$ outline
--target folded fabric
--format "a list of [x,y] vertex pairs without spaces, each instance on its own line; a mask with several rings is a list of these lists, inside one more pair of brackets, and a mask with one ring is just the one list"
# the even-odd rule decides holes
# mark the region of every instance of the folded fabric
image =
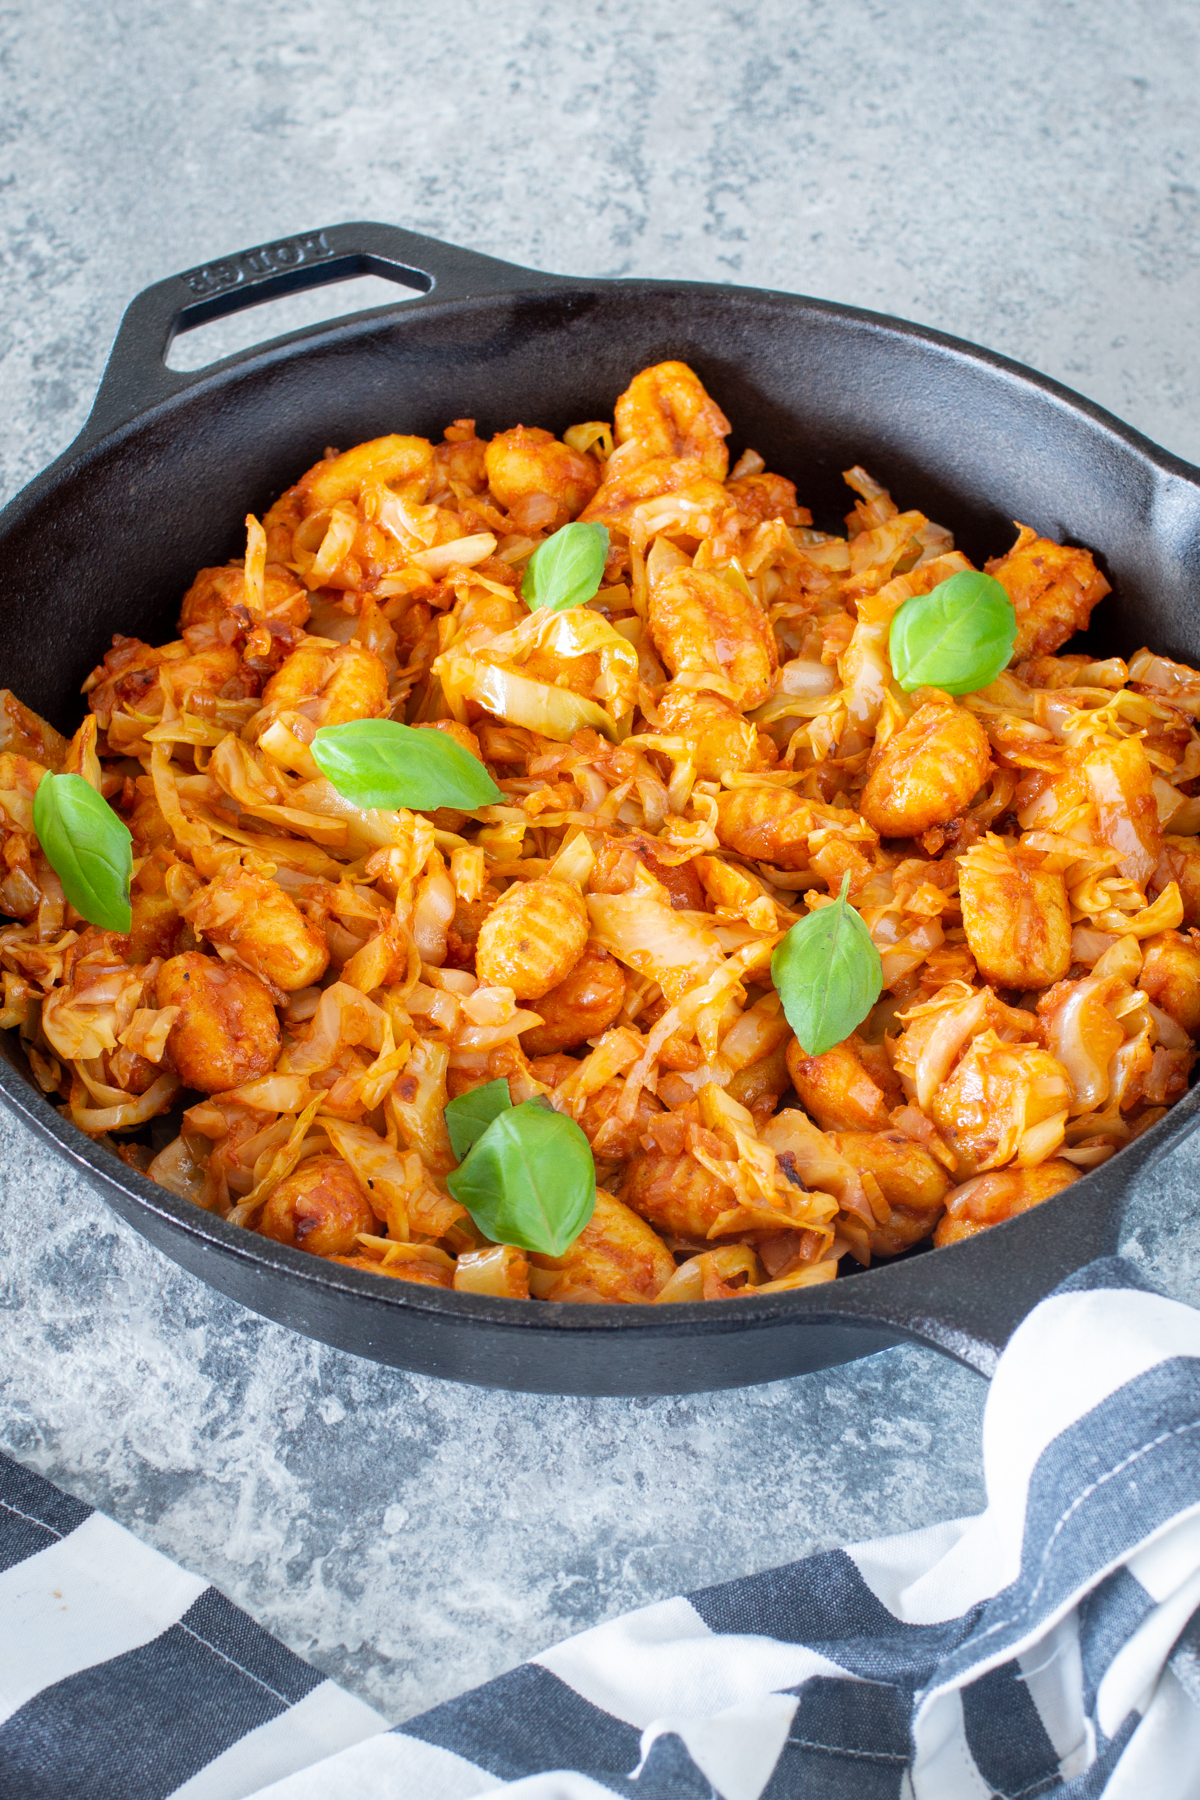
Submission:
[[0,1458],[0,1791],[7,1800],[242,1800],[466,1799],[503,1788],[519,1800],[809,1800],[1099,1800],[1191,1800],[1200,1795],[1200,1312],[1148,1290],[1126,1261],[1093,1263],[1043,1302],[1016,1332],[993,1377],[982,1438],[989,1507],[979,1516],[836,1551],[652,1606],[575,1637],[492,1682],[388,1731],[385,1721],[272,1639],[221,1595],[45,1481]]

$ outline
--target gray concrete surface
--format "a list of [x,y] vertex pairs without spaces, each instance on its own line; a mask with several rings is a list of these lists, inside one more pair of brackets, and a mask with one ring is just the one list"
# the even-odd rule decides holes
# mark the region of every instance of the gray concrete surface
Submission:
[[[1015,0],[1008,6],[762,0],[755,8],[668,0],[599,0],[587,9],[519,0],[420,8],[390,0],[178,0],[43,0],[32,8],[0,3],[0,498],[14,491],[67,443],[84,418],[123,305],[140,286],[209,257],[336,220],[377,216],[548,270],[724,279],[818,294],[902,314],[996,347],[1071,383],[1180,453],[1199,459],[1197,13],[1179,0]],[[827,1374],[690,1400],[586,1401],[496,1395],[405,1376],[311,1345],[225,1302],[151,1251],[15,1123],[0,1118],[0,1444],[218,1583],[291,1645],[397,1719],[498,1671],[548,1641],[638,1603],[845,1540],[905,1528],[978,1507],[981,1380],[931,1354],[903,1349]],[[1142,1188],[1131,1216],[1132,1249],[1174,1292],[1200,1299],[1196,1155],[1181,1152]],[[249,341],[233,323],[219,346]]]

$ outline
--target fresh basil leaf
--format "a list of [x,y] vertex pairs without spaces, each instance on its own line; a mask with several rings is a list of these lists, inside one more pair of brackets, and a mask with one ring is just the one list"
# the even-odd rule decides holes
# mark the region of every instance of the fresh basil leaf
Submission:
[[598,524],[575,522],[563,527],[543,542],[530,557],[521,586],[521,592],[531,611],[541,608],[563,610],[577,606],[593,598],[600,587],[609,545],[608,528]]
[[447,1187],[490,1240],[549,1255],[561,1256],[590,1220],[595,1206],[595,1168],[588,1140],[578,1125],[568,1117],[528,1101],[501,1112],[477,1140],[460,1168],[447,1177]]
[[963,570],[928,592],[905,601],[893,618],[889,636],[889,654],[895,679],[906,692],[923,686],[936,687],[955,696],[977,691],[994,681],[1011,659],[1017,628],[1013,603],[999,580],[980,572]]
[[131,831],[91,784],[76,774],[44,774],[33,803],[33,828],[39,844],[61,882],[66,899],[88,922],[102,928],[127,934],[131,927],[130,883],[132,874]]
[[317,730],[310,747],[316,763],[339,793],[363,810],[404,808],[429,811],[445,806],[469,812],[503,798],[481,761],[445,732],[410,727],[396,721],[375,719],[354,721]]
[[865,1019],[882,991],[881,958],[859,913],[846,902],[850,876],[845,876],[837,902],[820,908],[794,924],[773,954],[771,972],[786,1017],[807,1056],[819,1055],[844,1041]]
[[445,1118],[454,1155],[460,1163],[493,1121],[512,1106],[508,1081],[501,1078],[475,1088],[449,1102],[445,1109]]

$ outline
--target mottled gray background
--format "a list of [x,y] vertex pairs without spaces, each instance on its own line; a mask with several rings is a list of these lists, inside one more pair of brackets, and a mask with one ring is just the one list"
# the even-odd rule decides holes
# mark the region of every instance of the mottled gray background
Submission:
[[[394,0],[120,0],[0,4],[0,498],[14,491],[67,443],[84,419],[123,306],[141,286],[221,253],[342,219],[387,219],[526,264],[578,273],[723,279],[800,291],[899,313],[995,347],[1067,381],[1183,455],[1200,460],[1200,200],[1195,183],[1198,13],[1182,0],[1011,0],[1009,5],[761,0],[755,7],[669,0],[399,4]],[[397,1720],[612,1612],[835,1542],[922,1524],[982,1505],[977,1449],[984,1383],[932,1354],[902,1349],[838,1371],[726,1395],[639,1402],[508,1397],[388,1372],[288,1334],[221,1300],[146,1247],[17,1125],[0,1117],[0,1444],[216,1582],[295,1648]],[[1200,1298],[1200,1213],[1193,1155],[1179,1153],[1137,1197],[1133,1247],[1175,1292]],[[221,327],[221,351],[252,340],[242,322]],[[301,299],[281,329],[315,314]]]

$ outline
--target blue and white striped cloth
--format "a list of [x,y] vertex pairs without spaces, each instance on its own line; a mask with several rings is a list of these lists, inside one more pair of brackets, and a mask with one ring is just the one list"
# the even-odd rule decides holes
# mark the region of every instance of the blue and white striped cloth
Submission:
[[396,1728],[313,1670],[211,1588],[36,1476],[0,1460],[0,1794],[11,1800],[394,1800],[461,1800],[502,1789],[521,1800],[786,1800],[1097,1800],[1193,1800],[1200,1795],[1200,1312],[1147,1290],[1129,1264],[1113,1258],[1085,1269],[1034,1310],[1002,1357],[990,1391],[982,1441],[989,1505],[980,1516],[833,1552],[655,1605],[572,1638],[496,1680]]

